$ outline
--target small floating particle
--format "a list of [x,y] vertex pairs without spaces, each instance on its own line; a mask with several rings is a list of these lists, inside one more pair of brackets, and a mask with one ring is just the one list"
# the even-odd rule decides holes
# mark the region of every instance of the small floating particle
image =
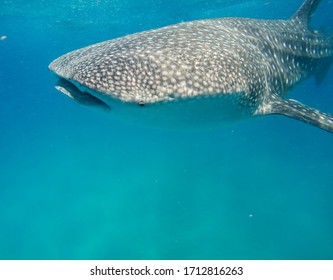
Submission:
[[253,218],[253,214],[249,214],[249,218]]
[[2,36],[1,35],[0,40],[3,40],[7,39],[7,36]]

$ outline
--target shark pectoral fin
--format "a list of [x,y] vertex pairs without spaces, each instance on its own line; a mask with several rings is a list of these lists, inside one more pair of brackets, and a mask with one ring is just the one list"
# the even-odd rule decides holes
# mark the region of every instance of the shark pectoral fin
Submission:
[[284,115],[291,118],[307,123],[320,128],[326,131],[333,133],[333,115],[319,111],[319,110],[309,107],[295,100],[289,99],[286,100],[275,96],[268,104],[264,106],[264,108],[259,114],[277,114]]

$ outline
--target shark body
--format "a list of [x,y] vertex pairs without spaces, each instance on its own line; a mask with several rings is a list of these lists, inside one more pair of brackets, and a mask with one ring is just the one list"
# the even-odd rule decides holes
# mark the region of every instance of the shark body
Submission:
[[156,123],[189,124],[228,122],[260,115],[281,114],[308,123],[333,133],[333,116],[305,105],[295,100],[285,98],[286,93],[296,84],[330,63],[333,55],[333,43],[332,36],[326,36],[315,30],[309,29],[309,21],[321,0],[306,0],[296,13],[289,20],[261,20],[242,18],[227,18],[192,21],[138,33],[96,44],[65,54],[52,62],[49,67],[59,78],[56,88],[80,103],[100,107],[111,113],[136,120],[143,119]]

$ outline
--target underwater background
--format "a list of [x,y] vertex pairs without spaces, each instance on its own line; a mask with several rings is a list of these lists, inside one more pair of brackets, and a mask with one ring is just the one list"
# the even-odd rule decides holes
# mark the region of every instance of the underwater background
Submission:
[[[231,16],[273,19],[287,19],[298,9],[303,1],[233,0],[114,0],[110,1],[66,0],[48,1],[18,0],[0,0],[0,125],[0,259],[333,259],[333,135],[314,127],[280,116],[260,117],[225,126],[193,132],[168,130],[125,123],[75,103],[53,88],[57,78],[46,68],[52,60],[65,53],[91,44],[136,32],[190,20]],[[333,112],[333,68],[319,87],[313,77],[301,83],[289,93],[290,97],[327,112]],[[329,33],[333,31],[332,1],[323,0],[312,20],[312,26]]]

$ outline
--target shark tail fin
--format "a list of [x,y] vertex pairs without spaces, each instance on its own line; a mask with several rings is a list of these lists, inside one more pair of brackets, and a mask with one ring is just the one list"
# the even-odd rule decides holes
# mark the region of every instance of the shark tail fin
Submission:
[[257,115],[265,115],[274,114],[283,115],[312,125],[320,128],[333,134],[333,115],[326,113],[320,111],[314,108],[309,107],[295,100],[291,99],[283,99],[275,95],[274,94],[274,98],[270,99],[259,112],[255,113]]
[[291,19],[299,22],[300,24],[308,26],[311,17],[319,5],[321,1],[322,0],[305,0],[305,1],[302,5],[297,11],[291,18]]

